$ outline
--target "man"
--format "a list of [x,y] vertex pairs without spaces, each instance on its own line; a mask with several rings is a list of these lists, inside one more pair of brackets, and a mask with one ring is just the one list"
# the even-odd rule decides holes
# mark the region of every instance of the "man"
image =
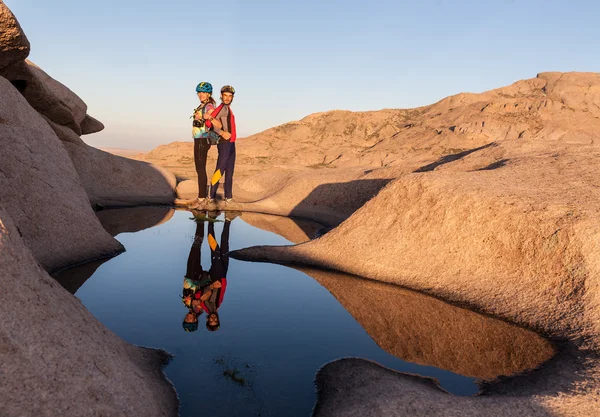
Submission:
[[227,285],[227,274],[229,262],[229,247],[230,221],[226,218],[221,236],[221,247],[216,242],[213,222],[209,223],[208,230],[208,241],[211,252],[211,267],[209,271],[211,282],[203,287],[200,299],[203,303],[203,307],[207,314],[206,321],[206,328],[210,331],[215,331],[219,329],[220,325],[220,320],[218,312],[224,297]]
[[221,88],[221,98],[222,104],[213,111],[204,115],[205,119],[209,120],[212,124],[214,132],[218,134],[221,139],[218,144],[218,157],[215,171],[211,180],[211,186],[209,198],[209,202],[214,202],[221,177],[225,175],[224,194],[225,202],[228,203],[232,201],[233,197],[232,193],[233,179],[236,155],[235,143],[236,137],[236,129],[235,118],[230,107],[236,90],[229,84]]

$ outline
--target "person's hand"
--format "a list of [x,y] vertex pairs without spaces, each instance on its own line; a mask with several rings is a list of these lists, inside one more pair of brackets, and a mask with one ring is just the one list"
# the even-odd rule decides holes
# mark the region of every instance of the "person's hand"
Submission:
[[207,112],[205,113],[204,113],[203,117],[208,120],[212,118],[211,113],[212,112]]
[[213,288],[217,288],[217,289],[222,287],[221,283],[219,281],[215,281],[211,286]]
[[210,297],[212,293],[212,291],[208,290],[210,291],[208,291],[202,295],[200,299],[202,300],[200,301],[205,301],[210,298]]
[[200,112],[195,112],[194,116],[195,120],[199,120],[202,119],[202,116]]
[[221,135],[225,140],[229,140],[231,137],[231,133],[227,132],[222,132]]

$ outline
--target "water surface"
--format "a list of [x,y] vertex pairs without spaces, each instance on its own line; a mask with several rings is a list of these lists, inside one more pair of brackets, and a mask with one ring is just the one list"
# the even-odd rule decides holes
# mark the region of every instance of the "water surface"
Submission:
[[[143,208],[102,211],[98,213],[102,223],[126,246],[127,252],[106,262],[97,262],[63,272],[56,277],[65,287],[76,294],[90,311],[111,330],[130,343],[164,349],[175,356],[165,371],[181,398],[181,416],[309,416],[316,397],[313,382],[316,371],[327,362],[343,357],[354,356],[369,359],[396,370],[436,378],[445,390],[457,395],[475,395],[479,390],[478,382],[532,368],[549,358],[553,352],[551,345],[533,333],[414,292],[345,275],[309,269],[299,270],[279,265],[241,262],[227,257],[227,251],[255,245],[283,245],[291,243],[282,234],[297,243],[317,231],[318,225],[278,217],[249,214],[226,220],[222,213],[213,221],[194,221],[190,212]],[[221,288],[212,289],[209,298],[197,309],[185,304],[182,295],[189,293],[190,278],[204,288],[218,280]],[[220,322],[218,329],[206,327],[207,317],[216,310]]]

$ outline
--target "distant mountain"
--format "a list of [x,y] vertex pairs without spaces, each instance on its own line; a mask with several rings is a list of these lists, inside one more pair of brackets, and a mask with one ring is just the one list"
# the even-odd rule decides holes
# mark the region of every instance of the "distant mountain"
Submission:
[[[495,142],[507,140],[557,140],[569,132],[580,138],[592,136],[600,127],[600,73],[541,73],[535,78],[520,81],[508,86],[478,94],[463,93],[448,97],[432,105],[411,109],[386,109],[377,111],[355,112],[338,110],[312,114],[302,119],[277,126],[238,141],[238,164],[268,164],[272,166],[339,167],[347,166],[388,167],[412,161],[423,163],[470,150]],[[159,147],[144,155],[143,159],[159,164],[163,161],[173,162],[182,158],[192,158],[192,145],[177,142]]]

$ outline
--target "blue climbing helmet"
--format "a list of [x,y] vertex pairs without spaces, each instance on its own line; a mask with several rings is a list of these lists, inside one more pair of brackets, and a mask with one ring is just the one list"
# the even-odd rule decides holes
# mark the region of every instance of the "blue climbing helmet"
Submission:
[[196,88],[196,92],[203,92],[207,93],[212,94],[213,90],[212,85],[208,82],[200,82],[197,86]]

